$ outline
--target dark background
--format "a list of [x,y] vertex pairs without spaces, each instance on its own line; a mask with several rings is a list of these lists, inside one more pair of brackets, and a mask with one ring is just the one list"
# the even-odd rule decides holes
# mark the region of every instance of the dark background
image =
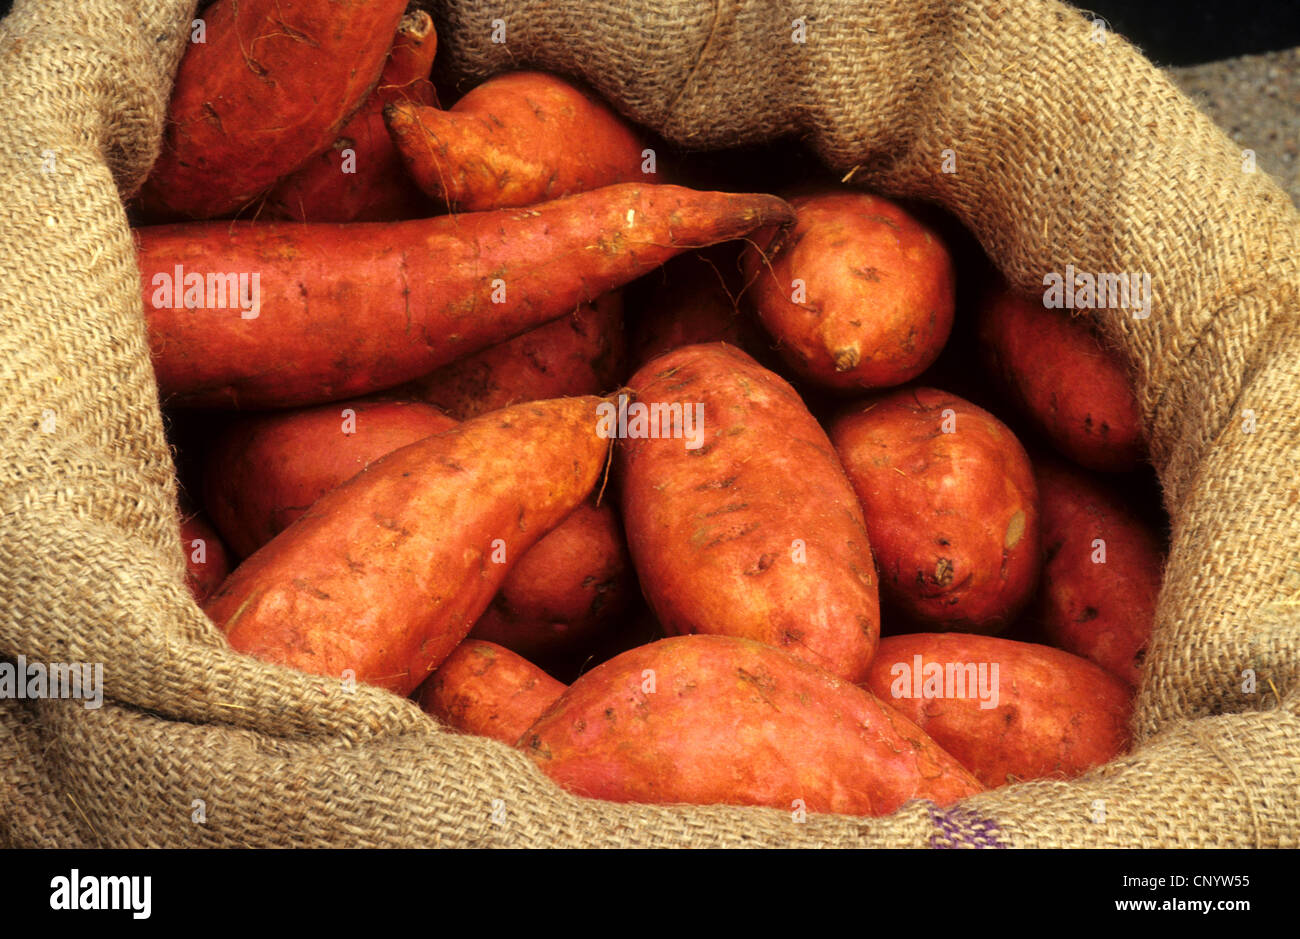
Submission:
[[1114,30],[1139,47],[1157,64],[1164,66],[1186,65],[1300,46],[1300,0],[1091,0],[1072,4],[1080,9],[1093,12],[1107,21]]
[[[1300,46],[1300,0],[1086,0],[1081,0],[1074,6],[1101,16],[1117,32],[1138,46],[1159,66],[1183,65]],[[0,15],[7,15],[13,0],[0,0]],[[503,4],[508,10],[509,0],[503,0]]]

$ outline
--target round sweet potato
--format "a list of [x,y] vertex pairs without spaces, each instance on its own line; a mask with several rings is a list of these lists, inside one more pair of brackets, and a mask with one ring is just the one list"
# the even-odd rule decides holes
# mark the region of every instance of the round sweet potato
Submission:
[[1117,472],[1131,470],[1140,464],[1146,452],[1134,390],[1123,363],[1097,340],[1085,322],[1071,318],[1070,311],[1044,308],[1039,300],[1023,297],[1003,287],[990,292],[980,306],[979,341],[986,368],[1003,391],[1060,452],[1079,465],[1093,470]]
[[622,530],[613,508],[607,503],[597,506],[590,499],[529,550],[510,572],[490,606],[475,624],[471,637],[499,644],[529,659],[550,658],[587,641],[625,610],[635,588]]
[[853,682],[866,673],[879,633],[879,597],[870,544],[858,501],[825,433],[788,383],[734,347],[718,343],[683,347],[654,359],[629,380],[637,400],[629,405],[617,452],[623,520],[633,561],[649,605],[670,635],[699,632],[744,637],[773,645]]
[[1121,680],[1086,660],[1049,647],[993,637],[956,633],[920,633],[883,638],[864,687],[914,722],[989,788],[1033,778],[1070,779],[1123,753],[1129,744],[1130,690]]
[[1052,461],[1041,460],[1034,463],[1042,512],[1043,549],[1045,556],[1042,584],[1034,610],[1051,644],[1088,659],[1132,685],[1137,684],[1146,647],[1151,634],[1163,572],[1163,551],[1155,534],[1132,511],[1081,472]]
[[467,638],[417,690],[418,701],[423,710],[454,728],[467,733],[490,737],[513,746],[519,739],[561,695],[566,686],[524,658],[494,643]]
[[930,388],[908,388],[850,408],[831,422],[830,435],[862,504],[886,602],[911,621],[932,628],[996,634],[1007,626],[1030,598],[1038,576],[1040,561],[1038,499],[1030,461],[1013,433],[988,412],[956,396]]
[[807,380],[834,389],[869,389],[899,385],[920,375],[938,356],[952,328],[955,290],[953,265],[946,248],[934,232],[893,203],[867,193],[836,190],[791,197],[798,219],[791,229],[758,231],[744,257],[745,274],[754,307],[788,365]]
[[793,810],[884,816],[913,798],[947,804],[982,790],[978,782],[916,726],[869,693],[767,645],[720,635],[670,638],[628,651],[580,677],[521,738],[519,745],[553,781],[577,795],[622,802],[758,805]]

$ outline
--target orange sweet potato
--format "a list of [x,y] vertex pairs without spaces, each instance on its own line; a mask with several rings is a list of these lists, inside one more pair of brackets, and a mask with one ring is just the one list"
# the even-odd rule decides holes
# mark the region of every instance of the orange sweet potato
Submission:
[[492,738],[512,746],[562,694],[566,686],[526,659],[492,642],[467,639],[458,646],[418,690],[418,701],[423,710],[454,728],[463,732]]
[[[864,676],[879,634],[878,586],[861,507],[824,431],[787,382],[733,347],[720,343],[682,347],[652,361],[629,380],[638,400],[629,406],[616,451],[621,483],[622,513],[631,554],[647,601],[669,634],[702,632],[750,638],[776,646],[853,682]],[[637,420],[632,409],[654,409],[655,417]]]
[[623,534],[614,510],[607,502],[599,506],[589,499],[524,555],[510,572],[492,604],[474,626],[471,636],[501,645],[529,659],[553,658],[565,651],[591,641],[600,630],[625,611],[635,589]]
[[1025,298],[1004,288],[989,292],[981,306],[979,326],[980,345],[986,368],[1013,403],[1025,413],[1058,450],[1073,461],[1089,469],[1116,472],[1134,469],[1142,462],[1145,449],[1134,390],[1123,363],[1096,338],[1085,323],[1071,318],[1069,311],[1044,308],[1040,299]]
[[205,612],[224,629],[233,648],[269,661],[324,676],[350,677],[407,695],[421,683],[468,634],[517,559],[588,496],[606,463],[608,441],[597,433],[596,397],[528,403],[493,413],[395,451],[318,500],[311,509],[237,568],[207,603]]
[[1122,682],[1091,662],[1050,647],[992,637],[957,633],[919,633],[883,638],[865,687],[914,722],[989,788],[1031,778],[1070,779],[1123,753],[1129,743],[1130,689]]
[[218,0],[204,11],[205,42],[190,44],[181,62],[173,88],[161,152],[139,197],[142,210],[156,218],[212,218],[238,211],[336,140],[342,127],[375,87],[408,0]]
[[[246,557],[280,533],[324,495],[393,451],[456,426],[459,422],[431,406],[416,402],[363,400],[242,417],[226,425],[210,448],[203,477],[205,503],[237,555]],[[558,655],[586,642],[623,611],[634,587],[621,526],[609,504],[597,507],[589,499],[517,560],[491,605],[474,626],[474,636],[503,645],[524,656]]]
[[789,208],[774,196],[695,192],[678,187],[625,184],[558,200],[535,207],[388,223],[193,223],[138,229],[139,259],[151,348],[161,395],[169,404],[183,406],[292,406],[351,397],[394,386],[556,318],[648,271],[683,250],[734,238],[759,225],[789,221]]
[[758,231],[743,258],[749,294],[762,323],[778,343],[778,351],[792,369],[811,382],[833,389],[868,389],[897,385],[915,378],[937,358],[951,331],[955,301],[954,268],[947,249],[934,232],[893,203],[868,193],[834,190],[809,193],[791,198],[798,220],[791,229]]
[[203,476],[204,506],[236,555],[247,557],[290,525],[318,499],[388,453],[456,426],[458,422],[432,406],[414,402],[348,401],[306,409],[241,417],[227,425],[217,436],[207,456]]
[[508,341],[450,363],[397,389],[398,393],[428,402],[462,420],[523,401],[589,394],[601,394],[614,390],[623,376],[626,354],[621,293],[615,290],[590,303],[581,303],[574,313],[523,333]]
[[907,388],[847,408],[831,424],[830,435],[862,505],[880,573],[883,596],[889,606],[908,619],[933,628],[992,633],[1007,627],[1028,601],[1036,584],[1040,565],[1038,499],[1030,461],[1014,434],[991,414],[954,395],[928,388]]
[[181,544],[186,557],[187,575],[187,584],[195,601],[201,604],[219,587],[230,571],[230,560],[221,539],[213,528],[201,515],[194,512],[181,520]]
[[495,76],[469,92],[448,110],[399,101],[384,110],[388,127],[413,179],[425,192],[458,212],[528,205],[617,183],[654,180],[642,172],[644,142],[623,120],[593,96],[550,74],[522,71]]
[[357,113],[348,121],[331,147],[276,184],[257,216],[263,220],[285,219],[314,222],[386,221],[434,215],[432,204],[408,176],[385,125],[382,112],[389,103],[406,100],[425,106],[436,102],[429,76],[436,50],[436,34],[431,16],[422,10],[414,10],[403,16],[378,85]]
[[1135,686],[1151,633],[1163,572],[1163,550],[1155,534],[1124,504],[1080,472],[1053,461],[1041,460],[1034,463],[1042,510],[1043,549],[1046,561],[1035,611],[1049,641],[1060,648],[1090,660]]
[[634,367],[639,368],[654,357],[682,346],[713,342],[726,342],[755,356],[763,342],[746,316],[742,315],[738,302],[741,287],[735,265],[738,255],[731,244],[722,244],[713,249],[680,255],[643,279],[644,293],[639,299],[629,344]]
[[865,691],[769,646],[722,635],[670,638],[626,652],[580,677],[521,738],[519,745],[553,781],[578,795],[623,802],[757,805],[796,811],[885,815],[914,798],[947,804],[982,790],[977,781],[915,725]]

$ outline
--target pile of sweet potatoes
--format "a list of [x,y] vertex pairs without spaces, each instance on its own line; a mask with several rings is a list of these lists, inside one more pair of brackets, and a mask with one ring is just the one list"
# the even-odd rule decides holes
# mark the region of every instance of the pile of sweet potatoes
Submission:
[[707,173],[570,80],[533,71],[501,74],[463,94],[430,81],[437,36],[428,15],[399,1],[299,2],[215,0],[177,78],[163,151],[132,213],[154,366],[184,491],[182,535],[193,595],[238,651],[345,683],[369,683],[409,697],[445,727],[518,747],[558,784],[580,795],[619,801],[757,805],[802,812],[889,813],[913,798],[944,804],[1021,779],[1073,777],[1122,755],[1162,574],[1164,544],[1129,370],[1078,317],[1007,289],[953,221],[772,158],[760,193],[698,187]]

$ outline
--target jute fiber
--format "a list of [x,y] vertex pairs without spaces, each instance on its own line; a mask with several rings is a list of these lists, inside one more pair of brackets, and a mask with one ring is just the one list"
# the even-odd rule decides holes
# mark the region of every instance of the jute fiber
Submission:
[[[176,0],[19,0],[0,37],[0,164],[5,182],[0,227],[0,655],[40,662],[103,662],[106,703],[93,710],[74,700],[0,700],[0,842],[16,846],[1300,846],[1300,560],[1300,350],[1297,215],[1284,193],[1132,47],[1060,3],[1031,0],[840,2],[605,0],[435,3],[442,74],[468,79],[527,65],[584,78],[629,116],[681,144],[712,149],[796,134],[833,169],[880,193],[937,200],[965,222],[1016,285],[1039,291],[1045,271],[1149,272],[1153,283],[1152,315],[1094,314],[1105,335],[1130,362],[1173,529],[1172,551],[1135,720],[1135,752],[1075,782],[1034,781],[988,793],[945,811],[917,802],[886,819],[794,815],[775,810],[614,805],[566,796],[505,745],[448,733],[397,696],[276,668],[233,653],[185,591],[173,472],[146,346],[139,278],[122,201],[136,192],[158,150],[171,77],[186,43],[195,3]],[[491,41],[495,18],[505,18],[506,43]],[[939,172],[947,149],[958,172]]]

